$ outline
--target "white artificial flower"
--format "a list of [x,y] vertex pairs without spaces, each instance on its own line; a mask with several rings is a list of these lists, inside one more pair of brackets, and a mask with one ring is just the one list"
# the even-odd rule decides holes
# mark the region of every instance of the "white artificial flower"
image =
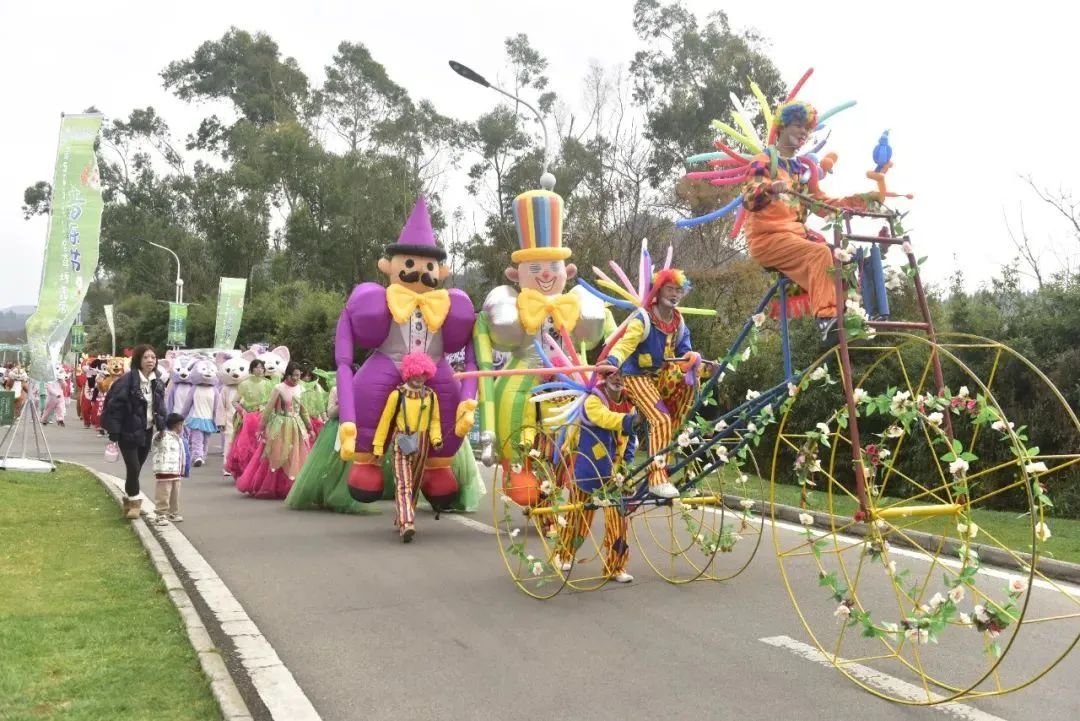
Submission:
[[685,432],[680,433],[677,439],[678,445],[683,448],[690,446],[691,442],[689,433],[684,431]]
[[748,389],[746,393],[746,400],[751,401],[757,399],[761,394],[757,391],[752,389]]
[[1025,471],[1030,474],[1047,473],[1047,467],[1044,462],[1038,461],[1040,462],[1033,462],[1025,465]]
[[972,625],[972,617],[968,614],[962,611],[959,615],[959,620],[962,625],[968,626]]
[[539,449],[534,448],[529,451],[529,457],[540,459],[541,453]]
[[726,372],[721,372],[719,377],[717,381],[718,384],[723,382],[726,376]]
[[772,416],[774,414],[774,410],[772,404],[770,404],[763,407],[761,411],[762,415]]
[[881,625],[882,629],[888,634],[894,635],[898,633],[900,629],[898,624],[894,622],[883,622]]
[[554,484],[549,480],[545,480],[540,484],[539,489],[542,494],[547,495],[551,494],[554,489]]
[[720,419],[714,426],[714,431],[719,433],[725,430],[729,426],[726,422]]
[[715,452],[720,463],[725,463],[729,462],[728,451],[726,446],[721,445],[717,445]]
[[652,460],[653,464],[659,467],[666,467],[666,458],[662,455],[655,455]]
[[828,377],[827,365],[824,364],[814,369],[810,376],[810,381],[819,381],[824,379]]
[[507,504],[512,503],[512,499],[507,495],[504,493],[500,493],[500,498],[504,504]]
[[511,464],[510,468],[513,473],[520,473],[523,469],[522,464],[518,463],[513,463],[515,464]]
[[950,463],[949,469],[953,476],[960,476],[969,470],[969,465],[967,461],[961,458],[959,458]]
[[939,592],[934,594],[931,598],[928,603],[931,609],[935,610],[946,602],[946,598]]
[[904,633],[906,640],[913,641],[922,644],[928,643],[929,638],[929,632],[927,629],[919,628],[909,628]]
[[814,524],[814,516],[810,514],[806,513],[800,513],[798,517],[801,524],[806,526],[810,526]]
[[1008,588],[1010,593],[1018,595],[1025,593],[1028,588],[1028,581],[1021,577],[1014,577],[1010,579]]
[[842,620],[845,620],[849,618],[851,613],[851,608],[845,603],[840,603],[834,612],[834,616]]
[[553,526],[545,533],[546,537],[550,539],[554,539],[558,537],[559,533],[559,529]]
[[1052,534],[1047,524],[1043,522],[1036,523],[1035,531],[1036,537],[1041,541],[1046,541],[1050,538]]
[[515,528],[510,532],[509,536],[512,538],[516,538],[520,533],[520,529],[519,528]]
[[958,585],[948,591],[948,598],[955,604],[959,604],[965,597],[965,590],[962,585]]
[[704,543],[705,539],[704,535],[700,533],[696,535],[695,540],[698,543]]
[[895,424],[888,427],[886,431],[886,436],[890,438],[898,438],[904,435],[904,429],[900,426]]
[[852,252],[849,249],[841,247],[837,247],[833,249],[834,257],[841,262],[846,263],[852,260],[853,256]]
[[566,527],[568,524],[566,517],[562,515],[558,515],[556,518],[556,523],[561,527]]
[[895,576],[897,570],[897,566],[895,561],[889,561],[886,566],[887,573],[891,576]]
[[735,479],[735,483],[741,485],[746,484],[749,479],[748,475],[744,473],[740,473],[738,477]]
[[939,412],[934,412],[927,415],[926,419],[931,425],[936,427],[941,425],[944,419],[943,413]]
[[821,464],[820,459],[814,458],[811,462],[809,469],[812,472],[822,472],[822,468]]
[[614,480],[616,484],[621,485],[625,482],[625,476],[621,473],[616,473],[614,476]]
[[816,427],[821,434],[826,435],[830,435],[830,429],[828,424],[824,422],[817,422]]
[[752,352],[752,348],[748,346],[743,352],[741,358],[744,362],[750,358]]
[[963,398],[967,398],[971,395],[967,386],[961,386],[957,393],[957,397]]
[[1012,422],[1007,423],[1003,420],[999,419],[992,424],[991,428],[998,431],[1003,432],[1007,429],[1014,429],[1016,425]]
[[982,623],[987,623],[990,619],[990,617],[984,606],[980,605],[974,605],[973,611],[975,619]]
[[898,415],[903,412],[910,403],[911,394],[910,391],[898,391],[891,400],[890,407],[891,414]]
[[755,326],[759,328],[765,324],[767,316],[763,313],[757,313],[752,315],[752,319]]
[[540,576],[543,572],[543,562],[537,561],[533,563],[531,571],[533,576]]
[[793,398],[798,392],[798,387],[794,384],[789,382],[787,385],[788,395]]
[[755,505],[755,501],[752,499],[742,499],[740,502],[740,506],[744,509],[748,510]]
[[883,530],[887,528],[889,524],[885,520],[881,518],[874,519],[874,524],[878,529]]
[[530,563],[534,561],[535,561],[535,557],[533,555],[529,554],[530,555],[526,555],[526,559],[525,560]]
[[867,399],[869,394],[862,388],[854,388],[853,395],[855,403],[858,404],[865,402]]
[[885,460],[891,456],[891,451],[886,448],[880,448],[878,451],[878,455],[881,460]]
[[962,537],[975,538],[980,530],[978,526],[974,522],[968,523],[961,523],[963,522],[957,524],[957,528],[958,534]]
[[749,422],[746,429],[748,433],[756,433],[758,429],[755,423],[753,422]]

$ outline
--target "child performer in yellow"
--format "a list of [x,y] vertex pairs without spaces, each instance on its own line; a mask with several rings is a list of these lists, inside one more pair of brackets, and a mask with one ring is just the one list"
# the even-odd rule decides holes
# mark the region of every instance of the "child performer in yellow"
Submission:
[[[662,455],[673,439],[673,430],[681,425],[693,402],[695,388],[685,382],[685,371],[700,362],[700,356],[692,350],[689,330],[676,307],[691,287],[683,271],[672,268],[660,271],[654,275],[652,287],[659,288],[650,306],[637,312],[647,313],[647,317],[638,316],[629,323],[622,337],[601,362],[621,369],[627,394],[649,424],[649,453],[654,458],[649,468],[649,493],[660,498],[676,498],[679,490],[669,481],[666,460]],[[678,358],[674,363],[664,359]]]
[[436,372],[435,364],[425,352],[413,352],[404,356],[401,363],[401,375],[404,383],[392,391],[388,397],[373,439],[373,454],[377,459],[383,455],[387,441],[391,440],[396,491],[395,498],[397,510],[396,523],[402,542],[409,543],[415,535],[415,521],[416,495],[429,449],[439,450],[442,446],[439,406],[436,396],[425,384]]
[[[632,463],[637,443],[631,427],[634,416],[634,407],[624,390],[624,378],[618,371],[607,375],[597,388],[599,395],[592,394],[585,400],[576,446],[573,483],[570,492],[570,503],[586,502],[605,484],[611,483],[618,470]],[[630,583],[634,578],[626,570],[629,557],[627,538],[627,518],[617,505],[604,506],[604,534],[603,547],[605,575],[619,583]],[[570,515],[569,523],[561,530],[559,562],[564,572],[572,569],[572,557],[591,527],[595,510],[585,510]]]

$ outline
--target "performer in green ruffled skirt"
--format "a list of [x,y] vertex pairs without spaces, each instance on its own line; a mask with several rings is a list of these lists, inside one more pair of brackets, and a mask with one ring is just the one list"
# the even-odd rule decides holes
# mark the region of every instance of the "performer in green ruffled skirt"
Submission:
[[287,507],[297,510],[329,510],[343,513],[360,514],[378,514],[380,510],[373,504],[361,504],[352,499],[348,486],[348,477],[351,463],[342,461],[337,447],[339,422],[337,387],[330,390],[326,411],[328,419],[310,452],[307,459],[285,501]]

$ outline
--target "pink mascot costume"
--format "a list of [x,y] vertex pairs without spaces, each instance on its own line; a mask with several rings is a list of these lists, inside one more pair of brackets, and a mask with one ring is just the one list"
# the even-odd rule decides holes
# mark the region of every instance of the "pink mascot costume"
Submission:
[[58,425],[64,428],[66,415],[66,396],[65,389],[68,385],[68,373],[63,365],[57,365],[55,371],[58,379],[45,383],[46,403],[41,416],[42,424],[48,424],[53,414]]
[[[435,375],[427,382],[438,398],[444,446],[427,457],[420,485],[421,492],[437,512],[455,501],[459,487],[451,469],[451,460],[474,421],[476,385],[475,378],[459,385],[445,356],[464,349],[467,369],[476,369],[471,340],[475,314],[471,299],[460,289],[439,289],[440,284],[449,274],[445,251],[436,245],[424,197],[420,196],[396,243],[385,248],[385,257],[379,260],[378,269],[388,277],[389,287],[369,282],[358,285],[348,300],[337,324],[335,353],[341,422],[339,433],[342,460],[354,460],[349,479],[351,497],[365,504],[383,497],[383,473],[371,451],[379,417],[389,395],[401,382],[400,367],[403,356],[416,351],[428,353],[436,367]],[[356,347],[373,351],[357,372],[352,371]]]

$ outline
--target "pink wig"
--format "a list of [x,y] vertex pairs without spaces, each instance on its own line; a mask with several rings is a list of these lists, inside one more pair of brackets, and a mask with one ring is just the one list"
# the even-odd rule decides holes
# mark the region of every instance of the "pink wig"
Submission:
[[427,353],[418,351],[409,353],[403,357],[401,365],[401,378],[406,381],[416,376],[424,376],[425,381],[433,377],[436,372],[435,364]]

